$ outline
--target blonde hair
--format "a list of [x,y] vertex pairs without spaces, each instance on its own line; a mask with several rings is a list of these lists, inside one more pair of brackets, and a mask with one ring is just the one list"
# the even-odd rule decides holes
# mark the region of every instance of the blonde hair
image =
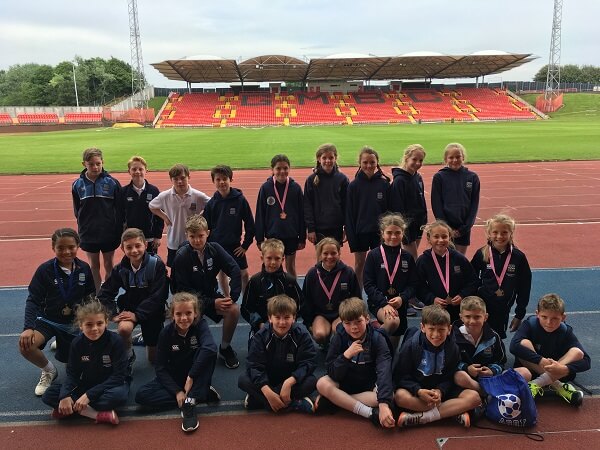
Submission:
[[206,219],[202,215],[198,214],[194,214],[187,219],[185,225],[185,229],[186,233],[196,233],[202,231],[208,231],[208,225]]
[[427,305],[422,310],[422,318],[421,323],[424,325],[445,325],[449,326],[451,323],[451,319],[449,313],[443,308],[438,305]]
[[467,311],[474,311],[479,310],[483,312],[484,314],[487,313],[486,305],[484,301],[480,297],[476,296],[468,296],[463,298],[460,304],[460,312]]
[[438,227],[442,227],[448,230],[449,238],[449,247],[454,248],[452,236],[453,229],[443,220],[439,219],[423,226],[422,229],[426,235],[428,242],[431,236],[431,230]]
[[452,150],[457,149],[459,150],[462,156],[463,160],[463,162],[467,162],[466,161],[467,156],[465,147],[462,144],[458,143],[450,143],[445,147],[444,152],[444,162],[446,161],[448,153]]
[[185,303],[191,303],[196,316],[193,322],[194,326],[198,322],[201,316],[202,312],[202,306],[195,294],[187,292],[179,292],[174,294],[171,300],[168,310],[168,318],[172,320],[174,319],[174,313],[175,305]]
[[140,156],[132,156],[127,163],[128,169],[130,169],[133,163],[137,162],[141,163],[147,170],[147,164],[144,158]]
[[343,321],[351,321],[356,320],[362,317],[368,317],[369,315],[366,302],[358,297],[351,297],[341,302],[339,308],[339,318]]
[[391,214],[386,214],[380,217],[379,222],[380,233],[383,235],[384,230],[389,226],[396,226],[402,229],[403,234],[407,227],[407,222],[401,214],[395,213],[389,213]]
[[419,144],[412,144],[405,148],[403,155],[402,161],[400,165],[401,168],[406,169],[408,159],[416,152],[419,151],[423,153],[423,157],[427,156],[425,150],[423,146]]
[[271,251],[278,251],[283,255],[285,250],[285,246],[281,240],[273,238],[269,238],[262,242],[260,247],[262,256],[264,256],[266,252]]
[[[508,226],[510,230],[511,236],[509,240],[509,245],[514,245],[513,239],[513,235],[516,227],[516,223],[513,218],[505,214],[497,214],[485,222],[486,237],[489,238],[493,225],[496,224],[504,225]],[[490,261],[490,256],[489,243],[482,247],[482,251],[483,261],[487,263]]]
[[337,249],[338,253],[340,252],[341,248],[341,246],[339,242],[335,239],[331,237],[325,237],[318,242],[315,247],[317,259],[320,260],[320,257],[324,247],[327,245],[334,245]]
[[297,304],[295,300],[288,296],[284,294],[280,294],[270,298],[267,302],[267,312],[268,316],[288,314],[295,316],[297,315]]
[[537,307],[537,312],[546,311],[554,311],[564,315],[565,311],[565,303],[563,299],[557,294],[553,293],[549,293],[544,295],[539,299]]

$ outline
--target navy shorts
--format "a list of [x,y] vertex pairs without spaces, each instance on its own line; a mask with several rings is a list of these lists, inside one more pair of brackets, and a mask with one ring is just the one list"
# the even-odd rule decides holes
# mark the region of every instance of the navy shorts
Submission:
[[107,253],[115,251],[119,247],[120,243],[119,240],[108,243],[87,243],[82,241],[80,245],[81,249],[89,253]]
[[410,219],[407,227],[404,233],[404,237],[403,241],[406,245],[421,239],[423,234],[422,228],[427,222],[426,218],[423,220],[419,218]]
[[168,267],[172,267],[177,251],[177,249],[175,249],[167,248],[167,259],[166,264]]
[[72,328],[72,332],[69,332],[61,327],[56,326],[42,319],[36,319],[34,331],[37,331],[44,336],[45,342],[39,347],[42,351],[48,342],[52,337],[56,337],[57,347],[55,358],[59,361],[64,363],[68,362],[68,357],[72,340],[80,334],[79,330]]
[[283,242],[284,246],[284,255],[287,256],[295,255],[298,249],[299,239],[297,238],[291,238],[287,239],[279,239]]
[[249,268],[248,267],[247,259],[245,254],[240,257],[235,256],[234,254],[234,250],[239,247],[240,247],[239,243],[238,245],[226,246],[221,245],[227,253],[235,260],[237,264],[241,271],[242,270]]
[[160,333],[164,327],[164,318],[152,318],[143,322],[138,322],[135,326],[140,325],[143,339],[145,345],[151,347],[155,347],[158,342],[158,338]]
[[373,391],[376,385],[375,382],[371,382],[367,383],[354,380],[347,379],[342,382],[339,382],[339,388],[348,394],[352,395],[364,392],[368,392]]
[[[211,305],[207,305],[207,303],[203,297],[201,300],[203,302],[202,307],[202,314],[208,317],[216,323],[218,323],[223,319],[223,315],[218,315],[213,301],[212,303]],[[222,298],[224,297],[220,297],[218,298]]]
[[340,228],[317,230],[315,230],[316,236],[316,244],[321,240],[326,237],[330,237],[336,239],[340,245],[343,245],[343,227],[338,227]]
[[378,247],[381,243],[381,238],[379,232],[374,232],[372,233],[362,233],[356,235],[356,241],[350,244],[351,253],[360,252],[366,252],[370,250]]
[[471,229],[469,229],[466,233],[458,237],[453,238],[453,243],[456,245],[466,246],[470,245],[471,237]]

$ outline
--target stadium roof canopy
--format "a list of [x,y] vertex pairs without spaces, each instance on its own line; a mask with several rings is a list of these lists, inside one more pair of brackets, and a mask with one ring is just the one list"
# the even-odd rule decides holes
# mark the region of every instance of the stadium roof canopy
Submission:
[[379,80],[472,78],[501,73],[536,59],[532,54],[518,54],[499,51],[484,51],[466,55],[447,55],[431,52],[419,52],[389,57],[348,53],[331,55],[323,58],[317,58],[306,61],[286,55],[266,55],[254,57],[241,62],[210,55],[200,55],[155,63],[151,65],[167,78],[191,83],[240,82],[244,83],[278,81],[300,82],[346,80]]

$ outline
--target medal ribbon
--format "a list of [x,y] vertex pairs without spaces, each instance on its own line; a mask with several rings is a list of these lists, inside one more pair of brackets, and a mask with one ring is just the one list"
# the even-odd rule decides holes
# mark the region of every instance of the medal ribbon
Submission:
[[509,253],[504,264],[504,265],[501,273],[499,277],[496,272],[495,266],[494,259],[491,246],[489,246],[490,263],[492,271],[497,281],[499,289],[506,274],[508,266],[510,262],[512,254],[512,246],[510,246]]
[[328,290],[326,286],[321,277],[320,272],[321,271],[317,270],[318,279],[321,286],[329,301],[330,303],[333,295],[333,293],[339,281],[341,275],[341,271],[339,271],[334,279],[331,289]]
[[380,245],[380,250],[382,257],[385,270],[388,277],[390,286],[393,284],[393,281],[397,272],[399,265],[401,257],[401,251],[399,251],[398,255],[395,262],[394,268],[392,273],[390,274],[388,265],[383,245]]
[[432,258],[440,279],[444,288],[448,296],[450,291],[449,267],[449,258],[450,260],[448,249],[443,256],[446,260],[445,271],[445,279],[442,273],[441,268],[437,260],[437,256],[432,249]]
[[287,177],[283,195],[283,199],[281,199],[277,188],[275,176],[272,177],[273,180],[274,190],[277,200],[280,205],[282,212],[284,212],[284,209],[286,201],[289,186],[290,180],[289,176],[288,179]]
[[58,284],[59,290],[65,302],[67,302],[71,295],[73,290],[75,278],[75,270],[74,263],[71,272],[68,277],[68,287],[66,291],[65,288],[64,283],[60,273],[63,270],[58,267],[57,259],[55,258],[53,263],[55,276]]

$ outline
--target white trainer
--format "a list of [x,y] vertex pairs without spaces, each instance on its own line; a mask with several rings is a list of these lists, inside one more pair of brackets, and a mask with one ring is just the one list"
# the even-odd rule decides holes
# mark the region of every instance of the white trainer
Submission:
[[58,375],[58,371],[56,369],[51,372],[42,371],[40,379],[35,389],[35,395],[42,396],[46,391],[49,387],[51,385],[52,381],[56,379]]

